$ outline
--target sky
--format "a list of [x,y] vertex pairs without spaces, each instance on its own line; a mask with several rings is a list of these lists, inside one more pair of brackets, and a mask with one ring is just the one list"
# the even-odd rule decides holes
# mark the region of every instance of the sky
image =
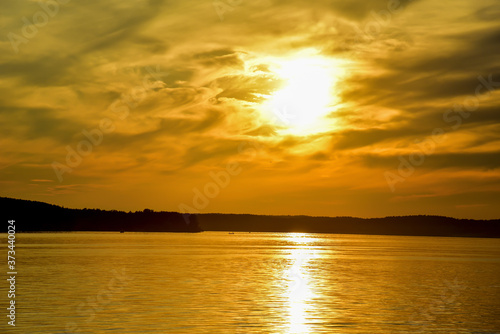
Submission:
[[487,219],[500,218],[500,3],[495,0],[464,1],[332,0],[304,1],[265,0],[169,1],[156,0],[84,1],[57,0],[28,1],[22,0],[3,3],[0,19],[0,196],[42,201],[74,208],[95,208],[134,211],[146,208],[166,211],[374,217],[421,214]]

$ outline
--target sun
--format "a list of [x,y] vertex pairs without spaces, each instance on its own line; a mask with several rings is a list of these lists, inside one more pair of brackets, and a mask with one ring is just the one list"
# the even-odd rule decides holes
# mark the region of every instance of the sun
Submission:
[[325,117],[331,110],[336,98],[332,91],[337,76],[331,65],[324,60],[313,58],[304,58],[280,62],[279,66],[273,71],[286,82],[283,88],[275,92],[268,97],[266,108],[271,119],[277,122],[285,127],[287,132],[298,134],[308,134],[325,130],[326,121]]

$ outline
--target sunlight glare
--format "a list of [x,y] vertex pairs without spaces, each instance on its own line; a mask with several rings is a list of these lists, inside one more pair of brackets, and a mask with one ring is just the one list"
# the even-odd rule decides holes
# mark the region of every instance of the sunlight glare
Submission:
[[331,69],[327,66],[326,62],[319,59],[311,58],[306,58],[283,62],[275,72],[287,82],[284,88],[271,95],[268,101],[270,110],[274,116],[292,132],[301,134],[310,133],[321,131],[324,123],[322,118],[330,112],[329,107],[334,103],[334,97],[332,91],[335,76]]
[[311,280],[309,269],[311,259],[319,258],[319,256],[314,249],[309,248],[309,246],[314,247],[315,237],[309,237],[304,233],[290,233],[287,239],[290,243],[294,245],[294,248],[290,250],[290,257],[292,264],[284,274],[288,282],[288,303],[289,321],[288,326],[290,330],[286,333],[295,334],[307,334],[312,333],[310,325],[309,315],[313,313],[314,309],[314,304],[310,302],[314,299],[315,295],[312,288],[310,280]]

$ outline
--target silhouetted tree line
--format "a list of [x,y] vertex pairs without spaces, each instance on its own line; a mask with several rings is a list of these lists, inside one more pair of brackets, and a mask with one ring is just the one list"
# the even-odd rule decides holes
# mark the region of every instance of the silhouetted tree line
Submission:
[[448,217],[427,215],[403,216],[391,216],[383,218],[331,217],[253,215],[247,214],[182,214],[174,212],[158,212],[148,209],[142,211],[128,212],[113,210],[109,211],[97,209],[70,209],[41,202],[22,200],[0,197],[0,209],[6,214],[4,219],[15,219],[17,231],[127,231],[150,232],[198,232],[202,230],[211,231],[274,232],[298,232],[385,235],[436,236],[485,237],[500,237],[500,220],[483,220],[457,219]]
[[200,226],[203,230],[224,231],[281,232],[299,232],[322,233],[351,234],[386,235],[433,236],[489,237],[500,237],[500,220],[481,220],[457,219],[448,217],[423,215],[407,216],[394,216],[382,218],[328,217],[294,216],[273,216],[230,214],[203,214],[197,216]]
[[7,219],[16,219],[16,230],[21,231],[124,231],[147,232],[201,232],[195,216],[188,220],[184,219],[183,215],[175,212],[158,212],[148,209],[129,213],[115,210],[110,211],[97,209],[70,209],[41,202],[22,200],[0,197],[0,206]]

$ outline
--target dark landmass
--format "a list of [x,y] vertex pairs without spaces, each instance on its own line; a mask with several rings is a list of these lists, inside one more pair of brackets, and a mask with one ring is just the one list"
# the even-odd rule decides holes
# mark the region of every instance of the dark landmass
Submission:
[[234,214],[203,214],[190,216],[196,218],[201,228],[207,231],[241,231],[264,232],[298,232],[321,233],[351,234],[386,235],[429,236],[476,237],[500,238],[500,219],[488,220],[457,219],[448,217],[423,215],[407,216],[395,216],[379,218],[333,217],[287,216],[269,216]]
[[272,216],[241,214],[182,214],[174,212],[157,212],[147,209],[135,212],[109,211],[94,209],[70,209],[45,203],[0,197],[0,206],[5,214],[4,219],[16,219],[16,229],[21,232],[50,231],[120,231],[143,232],[188,232],[213,231],[268,232],[297,232],[384,235],[433,236],[466,237],[479,237],[500,238],[500,219],[486,220],[457,219],[448,217],[419,215],[415,216],[399,216],[380,218],[329,217],[293,216]]
[[142,232],[201,232],[196,219],[185,220],[182,214],[174,212],[156,212],[147,209],[135,212],[110,211],[95,209],[70,209],[41,202],[23,200],[0,197],[0,204],[3,218],[16,220],[16,232],[54,231],[119,231]]

